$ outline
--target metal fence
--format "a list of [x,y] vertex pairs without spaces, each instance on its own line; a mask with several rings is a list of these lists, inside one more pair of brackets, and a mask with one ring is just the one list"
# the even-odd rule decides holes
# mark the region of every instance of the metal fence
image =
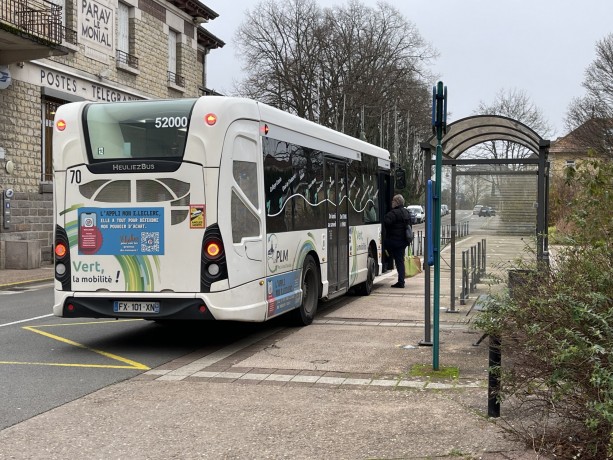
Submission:
[[49,42],[52,44],[60,44],[65,41],[72,44],[76,45],[76,31],[66,28],[62,23],[62,7],[46,0],[3,0],[0,3],[0,22],[5,23],[16,28],[15,33],[24,37],[28,37],[36,39],[40,43],[45,44]]
[[119,50],[117,50],[116,56],[117,62],[128,66],[134,69],[138,69],[139,63],[138,58],[126,52]]
[[172,72],[168,71],[167,73],[168,77],[168,82],[177,86],[184,88],[185,86],[185,78],[182,76]]
[[[425,230],[419,230],[414,233],[414,236],[412,250],[414,255],[423,256],[425,249]],[[441,249],[451,243],[452,229],[451,224],[441,225]],[[456,238],[462,238],[468,236],[470,233],[469,221],[464,221],[457,225],[456,226]]]
[[477,284],[485,273],[486,265],[486,257],[487,251],[486,240],[482,239],[481,241],[465,250],[462,253],[462,270],[461,274],[462,284],[460,295],[460,304],[465,305],[470,293],[475,291]]

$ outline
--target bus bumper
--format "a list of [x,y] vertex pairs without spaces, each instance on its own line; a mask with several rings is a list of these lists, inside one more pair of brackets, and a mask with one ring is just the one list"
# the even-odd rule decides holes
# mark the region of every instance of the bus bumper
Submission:
[[[212,293],[176,293],[172,294],[166,292],[162,295],[155,293],[80,292],[56,291],[53,309],[53,315],[61,317],[116,318],[141,318],[155,320],[173,319],[184,320],[222,320],[233,321],[262,322],[267,319],[267,313],[268,303],[265,298],[265,288],[257,281],[233,289]],[[117,312],[114,307],[117,301],[128,303],[139,303],[146,304],[159,303],[159,312]],[[247,302],[254,299],[264,299],[254,303]]]

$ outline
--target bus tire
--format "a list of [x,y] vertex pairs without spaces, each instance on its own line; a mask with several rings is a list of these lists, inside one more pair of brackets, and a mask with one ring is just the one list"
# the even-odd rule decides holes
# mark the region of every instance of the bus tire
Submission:
[[316,264],[312,256],[307,255],[303,265],[301,277],[302,299],[301,306],[290,313],[293,326],[306,326],[311,324],[315,316],[317,310],[319,294],[319,272]]
[[367,260],[367,278],[364,282],[359,284],[356,289],[358,294],[363,296],[367,296],[371,293],[373,288],[376,268],[376,263],[374,257],[369,253]]

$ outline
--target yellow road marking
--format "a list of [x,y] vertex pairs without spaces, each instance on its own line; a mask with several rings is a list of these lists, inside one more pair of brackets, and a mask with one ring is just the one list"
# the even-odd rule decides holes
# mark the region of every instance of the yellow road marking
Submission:
[[[11,365],[33,365],[44,366],[67,367],[73,367],[94,368],[117,369],[137,369],[133,366],[109,365],[84,364],[66,363],[56,363],[34,362],[26,362],[4,361],[0,361],[0,364]],[[146,366],[141,369],[144,370],[150,370]]]
[[[97,368],[118,369],[150,370],[150,367],[132,360],[110,353],[101,350],[95,349],[66,338],[40,330],[37,328],[49,327],[98,324],[105,323],[118,322],[117,319],[112,321],[89,322],[81,323],[73,323],[55,324],[36,326],[26,326],[22,328],[60,342],[90,351],[115,361],[125,363],[125,365],[111,365],[89,364],[65,363],[22,362],[8,361],[0,361],[0,364],[17,365],[39,365],[46,366],[69,367]],[[121,321],[136,321],[134,320],[118,320]]]
[[74,341],[43,331],[39,330],[32,326],[25,326],[23,329],[31,331],[52,339],[71,345],[88,350],[113,360],[119,361],[128,364],[132,368],[140,370],[149,370],[149,367],[145,365],[129,359],[125,358],[100,350],[88,347],[84,345]]
[[0,284],[0,288],[5,288],[11,286],[15,286],[28,283],[35,283],[45,281],[53,281],[53,278],[51,274],[49,277],[41,278],[37,278],[33,279],[14,282],[4,283],[5,284]]
[[93,325],[111,323],[129,322],[140,321],[144,321],[141,319],[124,319],[122,320],[115,320],[93,321],[83,322],[51,324],[42,325],[34,326],[37,328],[60,327],[70,326],[77,325]]

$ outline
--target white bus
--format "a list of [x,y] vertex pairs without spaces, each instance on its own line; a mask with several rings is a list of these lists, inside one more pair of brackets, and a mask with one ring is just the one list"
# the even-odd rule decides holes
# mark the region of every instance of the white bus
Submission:
[[208,96],[195,99],[136,101],[111,103],[77,102],[60,106],[55,116],[53,141],[55,289],[54,315],[65,317],[109,317],[118,318],[230,320],[260,322],[288,312],[296,324],[307,325],[314,319],[319,299],[329,299],[353,289],[368,296],[376,275],[381,272],[381,212],[390,200],[390,152],[255,101],[238,98]]

